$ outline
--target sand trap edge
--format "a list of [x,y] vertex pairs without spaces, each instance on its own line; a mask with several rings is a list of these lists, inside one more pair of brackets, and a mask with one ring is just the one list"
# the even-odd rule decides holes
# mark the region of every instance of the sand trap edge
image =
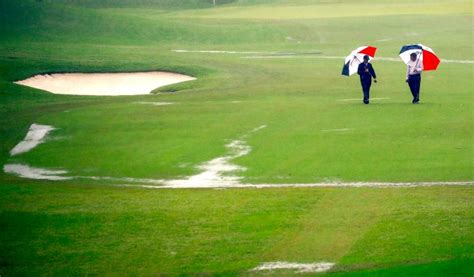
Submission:
[[154,90],[158,88],[188,81],[197,80],[195,77],[179,73],[164,71],[137,71],[133,72],[60,72],[40,73],[22,80],[17,80],[12,83],[47,91],[54,94],[86,96],[121,96],[148,95]]

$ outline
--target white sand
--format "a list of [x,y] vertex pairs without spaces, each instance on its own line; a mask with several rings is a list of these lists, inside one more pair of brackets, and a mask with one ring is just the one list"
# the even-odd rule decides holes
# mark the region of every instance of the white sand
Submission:
[[194,80],[196,78],[180,74],[167,72],[135,72],[131,73],[69,73],[38,75],[32,77],[15,83],[51,92],[57,94],[86,95],[102,95],[107,96],[130,95],[139,95],[148,94],[153,90],[160,87],[186,81]]
[[296,271],[294,272],[300,273],[323,272],[329,270],[336,264],[327,262],[313,263],[301,263],[283,262],[279,261],[277,262],[271,262],[265,263],[251,270],[251,271],[276,270],[287,270],[292,269]]
[[46,136],[49,132],[55,129],[51,126],[46,125],[32,124],[29,129],[29,130],[24,139],[24,140],[17,144],[10,152],[12,156],[27,152],[36,147],[38,144],[43,143]]
[[4,172],[16,175],[23,178],[33,179],[48,180],[55,180],[53,181],[73,179],[70,177],[60,176],[68,172],[64,170],[51,170],[31,167],[27,165],[17,164],[8,164],[4,166]]

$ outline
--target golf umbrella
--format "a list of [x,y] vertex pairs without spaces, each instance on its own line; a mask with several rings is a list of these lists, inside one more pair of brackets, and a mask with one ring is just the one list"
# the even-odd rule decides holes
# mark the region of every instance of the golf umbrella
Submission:
[[420,44],[416,44],[412,45],[404,45],[401,49],[399,55],[406,65],[410,60],[410,56],[413,52],[417,54],[417,61],[422,63],[423,67],[423,71],[436,70],[440,62],[440,59],[436,55],[432,49],[424,45]]
[[363,63],[363,58],[365,55],[369,56],[369,61],[373,59],[375,57],[375,53],[377,49],[377,48],[370,46],[362,46],[352,51],[350,55],[346,57],[342,71],[342,75],[349,76],[355,74],[357,71],[359,64]]

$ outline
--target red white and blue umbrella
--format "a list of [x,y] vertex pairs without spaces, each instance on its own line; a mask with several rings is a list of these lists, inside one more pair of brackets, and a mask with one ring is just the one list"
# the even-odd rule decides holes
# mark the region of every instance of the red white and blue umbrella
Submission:
[[365,55],[369,56],[369,61],[373,59],[375,57],[375,53],[377,49],[376,47],[370,46],[361,46],[351,52],[351,54],[345,58],[344,66],[343,67],[342,72],[341,74],[345,76],[350,76],[356,73],[358,68],[359,64],[363,63],[363,58]]
[[410,56],[413,52],[417,54],[417,60],[422,63],[423,67],[423,71],[436,70],[440,62],[440,60],[437,56],[432,49],[422,44],[416,44],[412,45],[404,45],[401,49],[399,55],[406,65],[410,60]]

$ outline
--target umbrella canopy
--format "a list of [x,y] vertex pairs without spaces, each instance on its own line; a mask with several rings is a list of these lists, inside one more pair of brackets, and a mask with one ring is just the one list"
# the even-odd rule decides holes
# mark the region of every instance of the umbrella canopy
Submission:
[[440,62],[440,60],[436,55],[432,49],[422,44],[415,44],[413,45],[404,45],[401,49],[399,55],[406,65],[410,60],[410,56],[412,53],[416,53],[418,57],[418,61],[423,63],[423,71],[436,70]]
[[372,46],[361,46],[351,52],[351,54],[346,57],[345,60],[341,75],[348,76],[355,74],[357,71],[359,64],[363,63],[363,58],[365,55],[369,56],[369,61],[373,59],[375,56],[376,48]]

